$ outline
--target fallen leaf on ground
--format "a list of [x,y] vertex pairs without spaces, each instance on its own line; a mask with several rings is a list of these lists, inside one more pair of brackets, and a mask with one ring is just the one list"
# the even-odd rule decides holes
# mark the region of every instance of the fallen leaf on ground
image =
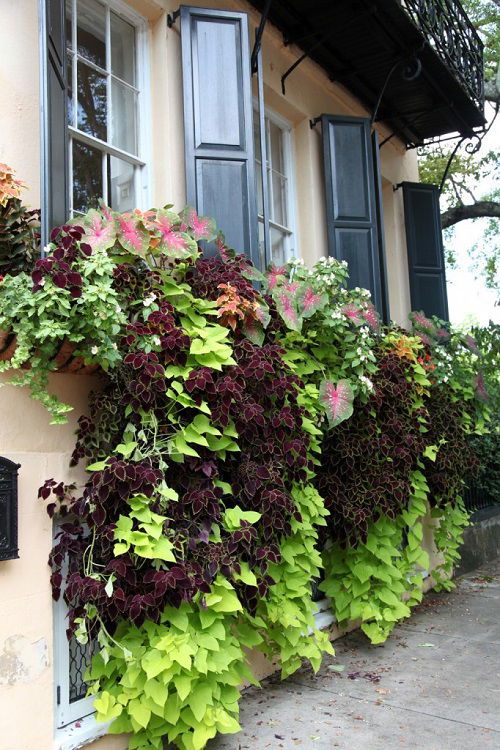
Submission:
[[424,644],[419,644],[419,647],[434,648],[436,647],[435,644],[431,643],[422,643]]
[[328,665],[328,669],[335,672],[340,672],[344,671],[345,667],[344,665]]
[[376,688],[375,691],[380,694],[385,695],[390,694],[390,692],[392,691],[381,688]]

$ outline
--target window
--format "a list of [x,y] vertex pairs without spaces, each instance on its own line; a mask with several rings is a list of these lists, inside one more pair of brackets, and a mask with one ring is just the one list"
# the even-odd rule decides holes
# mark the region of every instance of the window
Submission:
[[[68,608],[61,593],[59,600],[53,603],[54,663],[55,746],[55,750],[71,750],[93,740],[106,733],[109,723],[99,723],[95,722],[94,696],[86,697],[88,685],[84,679],[85,673],[98,646],[96,639],[91,640],[85,645],[79,643],[74,637],[68,642],[66,631],[68,624]],[[59,522],[54,525],[54,541],[60,530]],[[64,579],[67,572],[67,560],[62,569]]]
[[73,637],[69,642],[66,635],[67,619],[67,606],[61,596],[58,602],[54,603],[54,632],[55,678],[56,728],[60,729],[76,721],[94,713],[93,697],[85,698],[88,686],[84,681],[84,675],[87,667],[90,663],[95,646],[95,642],[90,642],[86,646],[81,644]]
[[259,246],[263,268],[271,261],[278,266],[284,263],[296,254],[294,226],[292,140],[291,125],[271,111],[266,110],[264,118],[266,150],[267,154],[265,174],[266,178],[269,227],[269,236],[268,243],[270,258],[265,258],[264,223],[264,200],[262,186],[262,164],[259,129],[259,114],[254,111],[254,129],[258,217],[259,225]]
[[141,122],[144,118],[144,67],[140,63],[144,56],[145,21],[120,2],[101,2],[97,0],[66,0],[66,31],[68,79],[69,167],[70,202],[71,216],[97,206],[99,198],[116,210],[122,212],[144,205],[145,172],[144,140],[141,136]]

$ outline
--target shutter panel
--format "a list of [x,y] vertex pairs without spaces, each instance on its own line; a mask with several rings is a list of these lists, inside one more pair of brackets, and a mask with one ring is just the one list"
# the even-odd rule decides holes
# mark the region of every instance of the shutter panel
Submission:
[[[247,15],[241,13],[181,6],[181,19],[187,199],[201,214],[213,216],[224,233],[228,245],[246,254],[259,266],[254,166],[251,76]],[[214,254],[214,247],[209,247],[206,254]]]
[[46,243],[51,230],[54,226],[62,224],[68,219],[68,166],[67,91],[65,41],[65,0],[44,0],[42,6],[42,42],[41,46],[42,62],[42,133],[43,140],[42,159],[42,248]]
[[384,316],[384,306],[379,247],[379,228],[377,220],[376,189],[369,119],[344,116],[322,115],[322,124],[326,193],[329,255],[348,262],[350,279],[349,286],[370,289],[374,304],[380,314]]
[[444,320],[448,320],[448,309],[443,246],[439,204],[439,190],[437,186],[427,184],[403,182],[403,190],[411,301],[412,310],[421,310],[428,316],[435,315]]

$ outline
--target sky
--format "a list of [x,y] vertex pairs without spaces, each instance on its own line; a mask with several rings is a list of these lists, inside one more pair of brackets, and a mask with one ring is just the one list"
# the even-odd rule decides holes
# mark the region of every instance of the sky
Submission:
[[[481,224],[487,223],[487,219],[471,221],[467,220],[456,224],[452,241],[457,257],[457,269],[447,269],[447,281],[448,299],[450,319],[453,324],[460,325],[472,315],[475,322],[486,325],[490,319],[500,325],[500,305],[495,306],[495,301],[499,298],[496,293],[486,288],[484,282],[480,279],[476,280],[470,268],[471,262],[466,250],[476,243],[481,242],[482,230]],[[500,115],[484,139],[479,154],[480,156],[490,150],[500,150]],[[481,190],[485,193],[493,188],[493,180],[481,184]]]

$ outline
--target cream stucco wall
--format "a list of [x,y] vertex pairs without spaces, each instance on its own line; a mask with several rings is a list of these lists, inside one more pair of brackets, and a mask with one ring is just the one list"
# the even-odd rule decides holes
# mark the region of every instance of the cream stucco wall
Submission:
[[[54,375],[50,386],[75,407],[66,426],[49,426],[48,414],[23,391],[9,387],[0,388],[0,454],[20,463],[19,496],[20,559],[0,563],[0,733],[2,750],[54,750],[53,696],[52,613],[47,561],[52,539],[52,525],[36,495],[38,487],[47,477],[70,480],[68,463],[74,440],[75,419],[86,410],[86,397],[96,380],[85,376]],[[333,82],[308,59],[288,78],[286,98],[281,93],[280,77],[300,53],[295,47],[284,48],[280,34],[268,25],[263,41],[264,76],[266,104],[293,124],[298,240],[301,255],[310,263],[327,253],[325,208],[323,190],[321,133],[310,128],[308,120],[324,112],[368,115],[354,97]],[[32,206],[40,206],[40,139],[39,110],[38,0],[0,0],[0,89],[3,103],[0,136],[0,162],[11,164],[30,189],[24,200]],[[149,31],[151,156],[151,202],[157,206],[170,202],[180,209],[185,202],[184,155],[179,23],[168,30],[165,11],[174,11],[179,4],[170,0],[132,0],[128,3],[147,18]],[[403,180],[418,180],[415,156],[394,139],[382,148],[383,191],[391,313],[395,320],[404,324],[409,307],[409,298],[401,191],[393,192],[392,186]],[[195,5],[248,10],[253,31],[259,16],[244,0],[202,0]],[[127,742],[122,738],[104,738],[89,746],[98,750],[124,750]],[[269,672],[272,666],[256,656],[255,669],[259,676]],[[381,126],[381,139],[390,134]]]

